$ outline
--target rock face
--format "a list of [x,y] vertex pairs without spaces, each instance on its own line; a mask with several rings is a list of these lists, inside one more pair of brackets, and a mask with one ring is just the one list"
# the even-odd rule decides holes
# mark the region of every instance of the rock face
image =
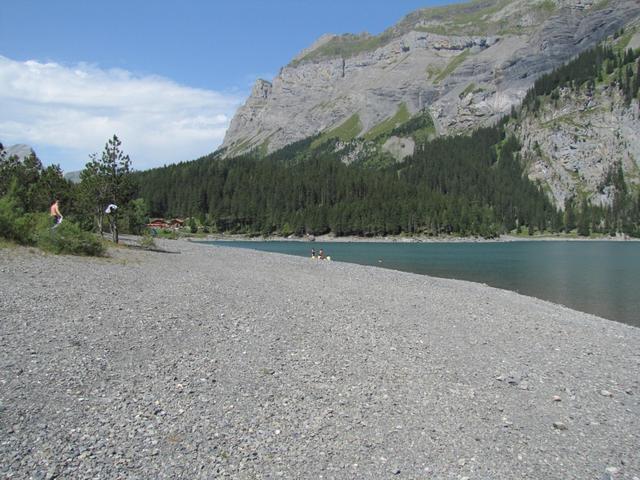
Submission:
[[432,115],[438,135],[462,132],[493,122],[520,102],[537,77],[551,70],[640,17],[640,2],[633,0],[592,1],[584,0],[477,0],[470,3],[416,11],[380,35],[325,35],[284,67],[272,82],[258,79],[245,105],[234,116],[222,146],[227,157],[258,148],[263,152],[271,152],[293,142],[339,126],[357,114],[361,135],[393,116],[403,103],[411,114],[426,108]]
[[17,157],[19,161],[23,161],[26,158],[32,155],[35,155],[35,151],[29,145],[23,144],[16,144],[8,147],[4,150],[6,158]]
[[526,163],[529,177],[542,183],[558,206],[563,207],[567,198],[587,195],[593,204],[610,205],[615,193],[609,177],[621,167],[627,185],[640,185],[640,105],[636,99],[626,106],[617,88],[605,86],[593,91],[586,89],[577,92],[566,89],[561,90],[557,102],[544,105],[537,115],[528,115],[517,126],[514,132],[523,145],[522,156]]

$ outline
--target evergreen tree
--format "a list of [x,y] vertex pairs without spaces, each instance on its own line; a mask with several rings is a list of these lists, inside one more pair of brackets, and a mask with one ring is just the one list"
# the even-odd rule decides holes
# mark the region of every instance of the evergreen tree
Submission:
[[110,204],[114,204],[119,207],[108,214],[113,242],[118,244],[118,224],[120,215],[119,210],[127,204],[134,196],[135,187],[131,173],[131,162],[129,156],[124,154],[121,148],[121,142],[115,134],[106,144],[100,158],[93,153],[80,176],[81,180],[80,188],[82,201],[93,211],[99,232],[103,233],[103,222],[106,207]]

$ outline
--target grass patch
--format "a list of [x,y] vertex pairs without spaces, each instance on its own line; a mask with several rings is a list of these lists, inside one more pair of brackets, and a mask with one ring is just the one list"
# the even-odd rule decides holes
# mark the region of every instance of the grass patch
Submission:
[[257,147],[257,153],[260,158],[263,158],[268,155],[268,149],[271,138],[280,130],[276,130],[267,136],[263,142]]
[[311,147],[312,149],[316,148],[326,141],[332,138],[337,138],[342,141],[345,142],[352,140],[361,132],[363,127],[358,114],[357,113],[350,116],[347,120],[337,127],[320,135],[317,139],[312,142]]
[[4,238],[0,237],[0,249],[5,249],[14,248],[18,245],[16,243],[8,240]]
[[435,124],[428,110],[425,109],[415,115],[407,121],[394,129],[390,132],[390,136],[406,137],[410,136],[418,144],[423,144],[432,138],[436,136]]
[[266,156],[268,152],[269,141],[269,137],[262,142],[258,148],[258,156],[262,158]]
[[290,63],[291,66],[295,66],[300,63],[317,59],[338,57],[347,58],[357,55],[363,52],[372,51],[384,45],[394,38],[390,32],[383,32],[382,34],[375,36],[364,34],[359,35],[347,34],[335,37],[314,50],[310,52],[303,57]]
[[550,13],[554,12],[556,8],[556,3],[552,0],[543,0],[543,1],[535,5],[537,9],[546,13]]
[[[443,35],[476,35],[505,34],[512,31],[521,32],[522,28],[518,26],[522,15],[512,15],[508,20],[491,21],[490,17],[509,5],[512,0],[474,0],[466,3],[421,9],[409,14],[395,26],[378,35],[360,34],[361,35],[347,34],[333,37],[328,41],[299,59],[292,61],[289,65],[294,67],[303,62],[326,58],[347,58],[382,47],[394,39],[410,31],[419,31]],[[529,7],[530,11],[542,13],[545,17],[557,10],[554,0],[543,0]]]
[[631,28],[626,28],[624,33],[617,41],[617,45],[616,43],[618,50],[624,52],[626,51],[629,44],[635,33],[635,30]]
[[247,147],[250,144],[251,138],[240,138],[234,145],[230,146],[229,151],[230,155],[234,155],[237,154]]
[[475,83],[471,83],[459,94],[459,98],[462,99],[471,93],[474,94],[481,92],[484,90],[482,87],[476,87]]
[[467,96],[468,94],[473,92],[475,88],[475,83],[472,83],[468,85],[467,86],[459,95],[460,100],[461,99]]
[[409,120],[411,116],[405,103],[401,103],[395,114],[391,117],[386,119],[369,130],[364,136],[364,140],[372,140],[376,138],[389,133],[400,125]]
[[426,69],[427,79],[430,80],[435,77],[439,76],[442,71],[442,69],[435,65],[431,64],[426,67]]
[[611,0],[600,0],[600,1],[596,3],[593,7],[594,10],[600,10],[609,7]]
[[468,58],[471,53],[469,49],[466,49],[453,58],[448,64],[438,75],[434,80],[434,85],[442,81],[454,71]]
[[500,29],[500,23],[487,21],[488,17],[498,12],[511,2],[509,0],[475,0],[471,2],[421,10],[409,15],[402,23],[407,25],[421,21],[434,22],[439,22],[433,25],[425,25],[415,28],[415,30],[438,34],[448,35],[461,34],[465,35],[494,33]]
[[[382,47],[394,39],[412,30],[446,35],[459,34],[467,35],[488,33],[498,29],[498,24],[485,20],[491,15],[496,13],[509,4],[511,0],[474,0],[467,3],[421,9],[406,16],[400,23],[378,35],[362,34],[358,35],[348,34],[337,36],[307,54],[303,57],[290,63],[294,67],[300,63],[317,59],[338,57],[347,58]],[[415,25],[425,21],[439,22],[437,25]]]

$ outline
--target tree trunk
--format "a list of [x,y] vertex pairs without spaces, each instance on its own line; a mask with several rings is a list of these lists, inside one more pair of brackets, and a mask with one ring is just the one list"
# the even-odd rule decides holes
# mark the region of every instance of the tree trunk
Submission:
[[115,214],[111,214],[113,215],[109,215],[110,224],[113,242],[117,244],[118,242],[118,234],[117,219]]
[[100,211],[97,216],[97,224],[99,232],[101,236],[102,239],[103,237],[103,215]]

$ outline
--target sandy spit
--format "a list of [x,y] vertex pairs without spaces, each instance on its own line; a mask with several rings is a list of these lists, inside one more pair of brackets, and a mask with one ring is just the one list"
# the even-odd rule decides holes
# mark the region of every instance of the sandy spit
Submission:
[[25,248],[0,249],[0,478],[92,478],[387,479],[640,479],[640,330],[545,302],[481,285],[349,264],[176,241],[158,241],[172,254],[113,248],[110,258],[95,259],[47,255]]

